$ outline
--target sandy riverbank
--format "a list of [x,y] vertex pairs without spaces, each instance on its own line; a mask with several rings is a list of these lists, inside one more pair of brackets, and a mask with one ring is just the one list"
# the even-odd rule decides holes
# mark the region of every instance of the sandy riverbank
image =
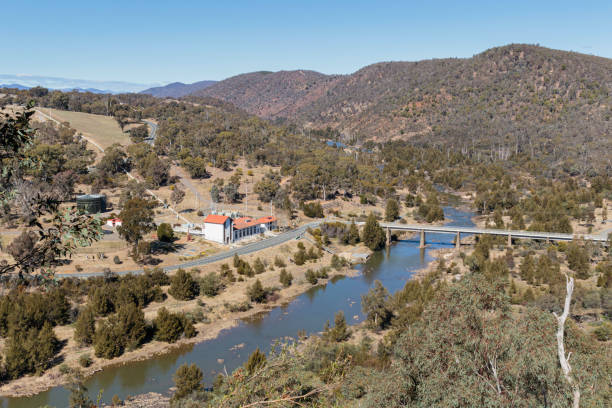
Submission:
[[[233,283],[217,296],[212,298],[201,296],[191,301],[177,301],[170,297],[162,303],[152,303],[144,309],[145,317],[148,321],[153,320],[159,308],[165,307],[171,311],[192,312],[201,308],[202,302],[209,321],[194,324],[199,334],[192,338],[179,340],[175,343],[152,341],[135,350],[125,352],[122,356],[109,360],[94,357],[93,347],[80,347],[73,340],[73,326],[62,326],[54,328],[57,338],[66,344],[58,356],[64,362],[48,370],[41,376],[26,376],[0,386],[0,397],[27,397],[67,383],[69,379],[59,371],[61,365],[81,369],[86,378],[106,368],[148,359],[215,338],[224,330],[230,329],[238,325],[241,319],[246,319],[286,304],[313,287],[303,276],[308,269],[316,270],[329,265],[332,255],[325,252],[317,262],[309,262],[301,266],[287,262],[286,270],[294,276],[293,284],[287,288],[281,288],[278,292],[278,300],[265,304],[252,303],[252,308],[243,312],[229,312],[225,304],[236,304],[246,300],[245,292],[248,285],[259,279],[264,286],[280,286],[278,279],[281,268],[270,268],[263,273],[252,278],[247,278],[242,282]],[[280,255],[288,258],[296,250],[297,241],[274,248],[274,251],[267,250],[241,257],[252,264],[255,258],[259,258],[271,265],[274,257]],[[356,276],[359,272],[351,267],[345,267],[338,271],[331,268],[328,279],[319,279],[318,285],[325,285],[331,279],[338,276]],[[337,253],[344,255],[367,253],[367,247],[335,247]],[[222,261],[199,268],[195,276],[202,276],[211,271],[218,271],[222,263],[232,262]],[[93,363],[90,367],[80,368],[78,360],[84,353],[92,357]],[[305,242],[307,248],[311,245]]]

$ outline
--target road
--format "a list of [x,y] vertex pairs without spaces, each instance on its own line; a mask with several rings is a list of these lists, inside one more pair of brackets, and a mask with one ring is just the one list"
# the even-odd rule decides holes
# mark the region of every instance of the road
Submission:
[[[309,223],[290,231],[282,233],[272,237],[223,252],[209,257],[194,260],[175,265],[163,267],[164,271],[170,271],[182,268],[191,268],[231,258],[235,255],[244,255],[256,252],[294,240],[305,234],[308,228],[315,228],[324,221],[318,221]],[[91,273],[69,273],[58,275],[56,277],[73,277],[86,278],[96,276],[102,276],[104,272],[93,272]],[[139,274],[143,273],[143,269],[116,272],[120,275],[130,274]]]
[[[554,241],[572,241],[576,236],[568,234],[545,232],[491,229],[472,227],[463,227],[420,225],[412,225],[396,223],[380,223],[381,227],[393,230],[402,230],[414,232],[421,231],[435,233],[486,234],[506,236],[510,235],[514,238],[536,239],[543,240],[548,239]],[[163,267],[166,272],[182,268],[191,268],[231,258],[235,255],[245,255],[276,246],[295,239],[305,234],[308,228],[315,228],[324,222],[339,221],[324,219],[306,224],[295,229],[272,237],[237,248],[232,249],[212,256],[169,266]],[[605,233],[581,235],[583,239],[606,243],[607,237]],[[103,275],[102,271],[91,273],[73,273],[61,274],[62,277],[80,277],[84,278]],[[138,274],[143,273],[142,269],[118,272],[118,274]],[[363,225],[363,222],[358,222],[357,225]]]
[[156,136],[157,136],[158,126],[157,124],[151,121],[147,120],[143,120],[141,121],[147,124],[148,124],[151,130],[149,135],[144,141],[150,145],[152,146],[154,145]]

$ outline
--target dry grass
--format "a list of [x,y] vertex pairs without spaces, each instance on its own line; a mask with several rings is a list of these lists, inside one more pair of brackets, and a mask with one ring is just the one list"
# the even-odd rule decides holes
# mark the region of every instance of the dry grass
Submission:
[[115,120],[111,117],[87,113],[64,111],[47,108],[38,108],[44,113],[62,122],[68,121],[71,127],[94,141],[104,148],[106,148],[115,143],[118,143],[125,146],[131,144],[128,133],[123,133]]

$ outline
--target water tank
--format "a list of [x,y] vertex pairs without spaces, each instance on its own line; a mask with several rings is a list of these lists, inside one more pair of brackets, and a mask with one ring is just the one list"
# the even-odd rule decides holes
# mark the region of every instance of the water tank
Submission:
[[106,196],[102,194],[88,194],[84,195],[80,195],[76,197],[77,207],[80,210],[86,213],[98,213],[106,211]]

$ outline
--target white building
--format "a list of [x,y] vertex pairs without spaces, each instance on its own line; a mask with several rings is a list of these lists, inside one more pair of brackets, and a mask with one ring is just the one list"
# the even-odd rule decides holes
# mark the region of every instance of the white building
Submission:
[[244,238],[249,237],[269,231],[270,231],[276,228],[277,221],[275,217],[271,216],[267,216],[256,220],[249,217],[243,217],[235,219],[232,224],[232,238],[234,242]]
[[232,240],[232,220],[226,216],[214,214],[209,214],[204,220],[204,237],[205,239],[223,244],[229,244]]

